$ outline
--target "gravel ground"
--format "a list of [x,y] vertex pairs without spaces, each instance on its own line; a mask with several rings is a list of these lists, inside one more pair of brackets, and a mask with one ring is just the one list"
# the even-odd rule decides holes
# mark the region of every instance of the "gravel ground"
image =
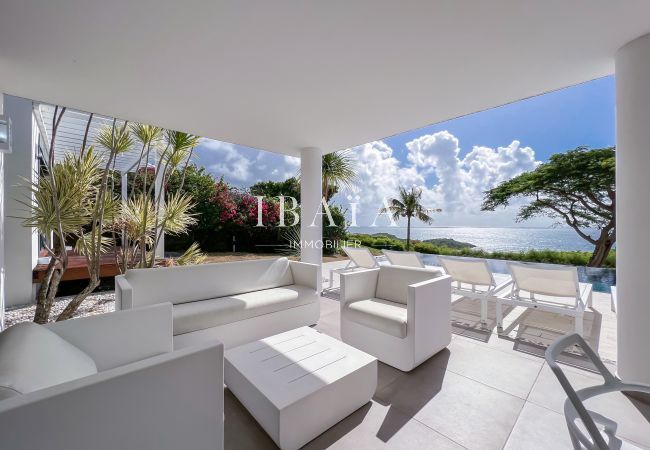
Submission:
[[[100,314],[114,311],[115,296],[113,291],[105,291],[89,295],[79,308],[74,317],[79,317]],[[17,323],[33,320],[35,311],[35,304],[18,306],[6,308],[5,316],[5,326],[9,327]],[[56,319],[57,316],[74,296],[63,296],[55,299],[50,316],[52,321]]]

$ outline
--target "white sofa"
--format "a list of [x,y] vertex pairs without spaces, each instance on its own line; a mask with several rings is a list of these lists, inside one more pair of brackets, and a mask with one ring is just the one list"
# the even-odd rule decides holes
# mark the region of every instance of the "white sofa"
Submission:
[[91,449],[96,450],[139,449],[143,450],[210,449],[223,449],[223,345],[219,343],[172,351],[172,306],[167,303],[129,311],[124,311],[65,321],[44,326],[28,322],[16,325],[0,333],[0,447],[15,450],[47,449],[52,450]]
[[319,318],[321,277],[320,266],[313,264],[291,261],[286,258],[149,269],[131,269],[124,275],[116,276],[116,309],[127,309],[164,302],[171,302],[173,306],[174,348],[181,348],[214,339],[221,341],[228,348],[302,326],[315,324]]
[[375,269],[342,274],[340,303],[341,311],[341,336],[343,341],[374,356],[381,361],[403,371],[409,371],[446,347],[451,342],[451,276],[440,276],[439,271],[421,268],[410,268],[394,266],[382,266]]

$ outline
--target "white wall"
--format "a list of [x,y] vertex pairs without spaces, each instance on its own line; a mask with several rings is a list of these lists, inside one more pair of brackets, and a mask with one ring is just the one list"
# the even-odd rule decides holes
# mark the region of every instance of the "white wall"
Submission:
[[650,237],[647,232],[650,221],[650,90],[650,34],[629,43],[618,51],[616,58],[617,118],[616,182],[617,186],[617,341],[618,374],[623,380],[631,382],[650,383],[650,351],[648,347],[650,340],[650,301],[648,293],[648,260],[650,253]]
[[[4,205],[4,156],[5,156],[4,152],[0,152],[0,330],[4,330],[5,294],[5,284],[4,245],[4,224],[5,220],[4,213],[5,208]],[[2,103],[2,99],[0,96],[0,103]]]
[[38,256],[38,236],[32,229],[23,227],[20,218],[26,215],[25,207],[19,203],[16,199],[25,199],[26,188],[20,186],[25,184],[24,178],[31,179],[36,176],[34,168],[35,155],[39,134],[34,118],[32,100],[6,95],[4,95],[4,113],[11,117],[12,123],[13,141],[12,152],[4,155],[4,222],[5,306],[10,306],[28,303],[32,301],[32,269],[36,264]]

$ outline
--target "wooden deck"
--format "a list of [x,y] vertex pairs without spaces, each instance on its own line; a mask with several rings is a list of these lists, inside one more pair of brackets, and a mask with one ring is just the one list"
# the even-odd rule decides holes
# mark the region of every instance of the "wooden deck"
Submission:
[[[90,278],[85,257],[79,255],[72,251],[68,251],[68,267],[62,278],[62,281],[86,280]],[[120,273],[117,265],[115,261],[115,254],[111,252],[101,256],[100,267],[100,277],[114,277]],[[40,283],[44,276],[48,266],[47,264],[39,264],[34,267],[32,275],[33,283]]]

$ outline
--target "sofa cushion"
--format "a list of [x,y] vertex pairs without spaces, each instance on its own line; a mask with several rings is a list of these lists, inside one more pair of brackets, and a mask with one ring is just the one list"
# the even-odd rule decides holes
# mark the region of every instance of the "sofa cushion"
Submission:
[[381,266],[379,271],[376,292],[376,297],[393,302],[398,302],[403,304],[407,304],[408,290],[408,286],[414,284],[426,281],[433,278],[439,277],[443,274],[437,269],[390,266]]
[[281,287],[200,301],[175,305],[173,309],[173,321],[174,335],[181,334],[226,324],[307,304],[317,302],[319,298],[315,290],[310,288],[298,285],[291,285]]
[[125,276],[132,288],[134,297],[140,305],[168,302],[175,304],[222,297],[290,285],[294,283],[290,265],[287,258],[271,259],[171,267],[167,268],[141,269],[128,270]]
[[53,332],[42,326],[31,322],[26,322],[15,325],[0,333],[0,400],[18,395],[27,393],[97,373],[96,365],[89,356]]
[[407,334],[407,309],[406,305],[377,298],[357,301],[347,304],[345,314],[346,318],[355,322],[375,329],[382,332],[401,338],[405,338]]

